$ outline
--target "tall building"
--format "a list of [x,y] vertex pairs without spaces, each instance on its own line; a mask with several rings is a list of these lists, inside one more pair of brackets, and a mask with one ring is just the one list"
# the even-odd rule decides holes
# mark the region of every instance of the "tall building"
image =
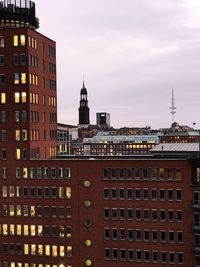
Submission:
[[110,126],[110,114],[105,112],[101,112],[96,114],[97,125]]
[[[154,149],[153,154],[147,156],[89,157],[56,158],[56,132],[57,128],[56,117],[56,54],[54,42],[36,31],[40,23],[35,16],[35,4],[30,1],[0,1],[0,133],[0,243],[0,267],[91,267],[95,266],[110,267],[139,266],[143,267],[180,266],[200,266],[200,163],[199,144],[177,144],[185,147],[171,147],[164,143]],[[80,103],[87,103],[87,91],[83,85]],[[86,119],[80,122],[89,123],[89,109],[86,109]]]
[[88,127],[90,123],[89,109],[88,104],[88,97],[87,97],[88,95],[87,90],[85,86],[84,82],[83,80],[83,85],[81,90],[80,93],[80,99],[79,116],[79,127]]

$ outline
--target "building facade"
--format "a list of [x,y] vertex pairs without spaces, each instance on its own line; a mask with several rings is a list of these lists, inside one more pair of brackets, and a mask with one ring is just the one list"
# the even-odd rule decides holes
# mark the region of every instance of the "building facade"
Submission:
[[0,85],[0,129],[1,133],[0,148],[1,152],[0,169],[0,267],[61,267],[100,266],[104,267],[143,266],[196,266],[200,266],[200,162],[197,148],[188,155],[164,155],[164,151],[155,155],[123,157],[75,157],[69,158],[56,156],[57,141],[56,136],[57,131],[55,42],[35,31],[39,24],[34,12],[34,3],[30,1],[4,1],[0,6],[1,25],[0,32],[0,60],[1,64]]

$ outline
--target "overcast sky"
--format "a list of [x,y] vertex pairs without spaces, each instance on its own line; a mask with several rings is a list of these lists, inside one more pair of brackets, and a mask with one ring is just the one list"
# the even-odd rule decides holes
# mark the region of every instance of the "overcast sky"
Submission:
[[198,129],[200,126],[200,0],[62,0],[58,1],[48,0],[35,0],[38,16],[40,20],[40,32],[55,40],[57,44],[58,116],[59,122],[70,124],[78,124],[78,109],[83,77],[85,77],[85,84],[88,91],[91,124],[96,122],[96,112],[108,112],[111,116],[111,123],[114,127],[129,126],[145,126],[149,125],[153,128],[168,127],[172,121],[169,109],[171,102],[171,92],[174,88],[176,111],[175,120],[181,124],[191,125],[195,121]]

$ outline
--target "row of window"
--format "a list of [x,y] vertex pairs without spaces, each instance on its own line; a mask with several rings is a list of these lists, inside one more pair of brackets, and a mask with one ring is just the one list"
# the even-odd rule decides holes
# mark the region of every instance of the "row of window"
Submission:
[[182,176],[181,171],[181,169],[177,169],[159,168],[104,168],[103,171],[103,178],[106,179],[132,179],[161,180],[165,179],[172,180],[172,179],[176,180],[180,180]]
[[121,229],[115,228],[104,228],[104,238],[107,240],[122,240],[135,241],[156,242],[166,242],[173,243],[177,242],[178,243],[182,243],[183,241],[183,233],[182,231],[178,231],[170,230],[169,231],[165,230],[160,230],[138,229],[134,229],[128,228],[130,229],[120,228]]
[[162,201],[166,200],[171,201],[175,200],[176,201],[181,201],[182,199],[182,190],[180,189],[162,189],[150,188],[152,189],[144,188],[117,188],[104,188],[104,199],[107,200],[111,199],[114,200],[130,200],[134,199],[139,200],[151,200],[155,201],[159,200]]
[[[30,263],[22,262],[24,263],[20,262],[12,262],[14,261],[10,262],[5,261],[1,262],[0,263],[0,267],[61,267],[61,265],[52,264],[46,263],[48,264],[40,263]],[[73,267],[70,265],[65,265],[65,267]]]
[[160,251],[152,250],[154,251],[146,250],[141,250],[125,249],[109,248],[105,248],[104,255],[105,259],[107,260],[111,260],[118,261],[116,260],[123,261],[132,261],[139,262],[156,263],[160,263],[167,264],[165,263],[174,264],[183,264],[184,260],[183,252],[177,252],[177,253],[173,251],[172,252]]
[[18,186],[2,186],[2,197],[7,198],[7,197],[14,198],[18,198],[22,197],[27,198],[57,198],[64,199],[62,198],[71,199],[72,196],[71,187],[32,187],[22,186],[24,187]]
[[[22,84],[26,84],[27,82],[27,74],[23,72],[21,73],[14,73],[14,84],[17,85]],[[29,84],[32,85],[38,86],[39,82],[38,77],[38,75],[33,74],[29,74]],[[6,83],[5,74],[0,74],[0,84],[3,85]]]
[[48,65],[48,69],[49,73],[56,74],[56,65],[54,63],[50,63],[49,61]]
[[25,46],[26,42],[26,40],[25,35],[14,35],[13,38],[13,46],[16,46],[14,47],[19,46]]
[[104,219],[109,220],[131,220],[135,219],[137,221],[142,221],[140,220],[149,221],[155,221],[166,222],[164,221],[172,222],[176,221],[177,222],[182,222],[183,220],[183,214],[182,210],[172,210],[158,209],[160,210],[154,209],[147,209],[135,208],[137,209],[129,208],[104,208]]
[[[27,101],[27,93],[25,92],[15,92],[14,95],[14,103],[26,103]],[[31,91],[30,96],[30,100],[29,100],[31,104],[39,104],[39,94],[37,93],[32,93]],[[6,93],[0,93],[0,103],[2,104],[6,104]]]
[[18,244],[10,243],[3,243],[3,253],[6,254],[20,255],[39,256],[45,256],[50,257],[48,256],[57,257],[72,257],[72,246],[70,245],[65,246],[63,245],[54,245],[34,244],[26,244],[16,243]]
[[38,75],[33,74],[29,74],[29,84],[31,85],[38,86],[39,83],[38,79]]
[[14,217],[15,216],[20,217],[18,216],[27,217],[43,217],[50,218],[48,217],[57,218],[71,218],[72,214],[71,213],[71,207],[67,206],[68,207],[62,206],[37,206],[31,205],[33,206],[23,205],[2,205],[1,208],[1,216],[5,217],[6,216]]
[[69,168],[50,168],[44,167],[46,168],[37,167],[39,168],[30,167],[29,169],[27,168],[21,168],[17,167],[16,170],[16,178],[19,179],[23,178],[24,179],[30,178],[31,179],[70,179],[71,177],[71,169]]
[[[27,115],[27,111],[25,110],[17,111],[19,110],[15,111],[15,122],[27,122],[28,118]],[[39,123],[40,121],[40,113],[37,111],[30,111],[30,122],[33,123]],[[0,122],[5,123],[7,122],[7,112],[5,111],[0,111]],[[55,113],[49,113],[49,122],[52,123],[57,123],[57,114]],[[20,101],[20,98],[25,104],[26,98],[26,94],[23,93],[23,95],[20,95],[20,94],[16,97],[19,98],[15,101]],[[42,116],[42,122],[46,123],[46,113],[43,113]]]
[[48,102],[49,106],[56,107],[56,97],[51,96],[48,98]]
[[30,224],[32,225],[10,224],[3,224],[1,225],[0,226],[0,234],[4,236],[35,236],[42,237],[65,238],[69,239],[72,238],[72,227],[70,226],[65,226],[45,225],[36,225]]

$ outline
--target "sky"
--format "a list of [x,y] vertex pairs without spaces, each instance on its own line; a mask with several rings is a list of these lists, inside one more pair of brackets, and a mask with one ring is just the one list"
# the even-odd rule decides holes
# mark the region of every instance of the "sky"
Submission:
[[182,125],[191,125],[196,122],[196,128],[200,128],[200,33],[200,0],[62,0],[58,1],[48,0],[35,0],[37,10],[36,13],[40,20],[40,32],[57,42],[57,61],[58,121],[63,123],[76,125],[78,121],[78,112],[80,93],[84,77],[85,83],[88,93],[90,112],[90,120],[92,124],[96,124],[96,112],[110,112],[112,127],[141,127],[150,126],[154,128],[169,127],[173,121],[170,112],[172,88],[174,92],[176,110],[175,121]]

